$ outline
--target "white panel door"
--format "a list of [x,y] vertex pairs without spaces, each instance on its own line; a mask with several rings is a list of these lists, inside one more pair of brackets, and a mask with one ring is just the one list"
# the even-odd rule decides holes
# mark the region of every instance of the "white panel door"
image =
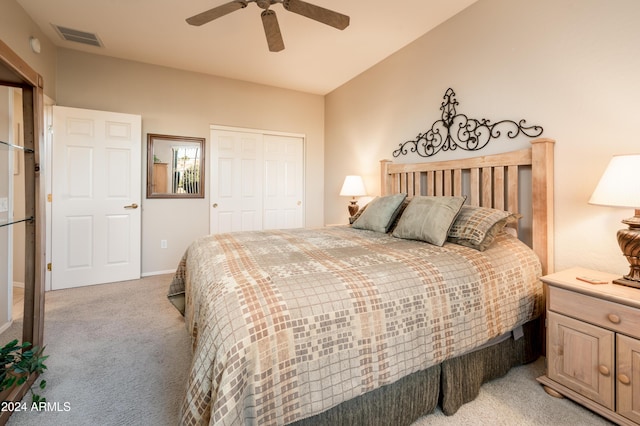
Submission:
[[262,145],[262,135],[257,133],[248,133],[219,130],[212,130],[211,135],[212,156],[210,224],[210,233],[217,233],[256,230],[262,229],[262,180],[263,168]]
[[139,206],[141,198],[141,116],[135,115],[53,106],[52,188],[52,290],[140,278],[141,212]]
[[299,137],[272,135],[264,135],[264,195],[263,199],[264,229],[275,229],[298,228],[303,227],[303,199],[304,183],[303,160],[303,139]]

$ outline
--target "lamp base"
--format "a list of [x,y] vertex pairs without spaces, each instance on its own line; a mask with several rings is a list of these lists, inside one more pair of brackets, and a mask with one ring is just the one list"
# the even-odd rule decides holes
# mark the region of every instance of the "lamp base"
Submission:
[[628,225],[629,229],[620,229],[617,234],[618,243],[625,257],[629,263],[630,267],[629,273],[621,278],[613,281],[615,284],[619,284],[636,288],[640,288],[640,210],[636,209],[634,217],[621,221]]
[[614,284],[622,285],[635,288],[640,289],[640,282],[626,279],[624,278],[620,278],[612,281],[613,285]]
[[350,205],[348,207],[349,212],[350,216],[354,216],[359,210],[359,206],[356,199],[350,201]]

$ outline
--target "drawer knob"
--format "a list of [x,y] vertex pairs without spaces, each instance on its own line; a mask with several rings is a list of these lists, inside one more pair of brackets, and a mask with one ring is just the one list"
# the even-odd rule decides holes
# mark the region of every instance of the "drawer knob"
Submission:
[[619,324],[621,322],[620,317],[614,314],[608,314],[608,317],[609,321],[615,324]]
[[610,374],[610,370],[604,365],[600,365],[598,368],[599,371],[603,376],[608,377]]
[[618,379],[621,383],[625,385],[629,385],[631,382],[630,378],[627,375],[623,374],[619,374],[618,377]]

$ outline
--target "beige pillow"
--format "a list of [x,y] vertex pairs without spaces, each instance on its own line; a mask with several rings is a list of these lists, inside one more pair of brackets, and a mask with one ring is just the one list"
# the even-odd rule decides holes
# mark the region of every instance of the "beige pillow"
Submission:
[[398,238],[418,240],[425,241],[438,246],[442,246],[446,240],[448,232],[453,222],[461,208],[466,198],[462,196],[418,196],[413,198],[404,211],[392,235]]
[[491,244],[497,235],[502,232],[508,223],[517,221],[521,216],[505,211],[489,208],[464,205],[451,227],[448,233],[448,241],[461,245],[473,248],[480,251],[486,250]]
[[388,230],[388,232],[393,232],[395,229],[404,211],[410,202],[412,200],[408,197],[404,199],[399,208],[396,216]]
[[353,222],[352,227],[358,229],[363,229],[386,233],[394,221],[399,211],[403,201],[406,197],[406,194],[395,194],[387,196],[377,197],[369,203],[366,208],[358,218]]

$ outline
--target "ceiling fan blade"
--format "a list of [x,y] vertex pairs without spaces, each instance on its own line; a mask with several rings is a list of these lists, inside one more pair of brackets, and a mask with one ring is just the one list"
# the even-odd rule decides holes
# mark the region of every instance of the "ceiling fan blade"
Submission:
[[284,0],[283,5],[286,10],[306,17],[317,21],[341,30],[345,29],[349,25],[350,21],[349,16],[318,6],[299,0]]
[[262,12],[261,15],[264,28],[265,34],[270,51],[274,52],[278,52],[284,49],[284,44],[278,22],[277,17],[274,11],[267,9]]
[[186,22],[190,24],[190,25],[199,26],[226,15],[236,10],[244,8],[247,6],[247,1],[241,0],[236,0],[211,9],[186,19]]

